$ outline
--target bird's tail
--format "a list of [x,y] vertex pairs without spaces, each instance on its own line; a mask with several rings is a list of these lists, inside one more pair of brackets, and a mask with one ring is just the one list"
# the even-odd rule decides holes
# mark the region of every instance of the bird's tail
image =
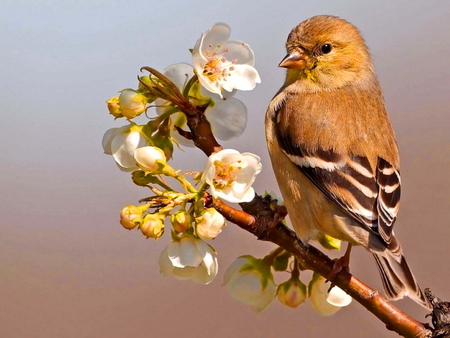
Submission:
[[407,263],[399,243],[393,235],[392,241],[384,251],[372,251],[375,258],[385,291],[388,299],[395,300],[400,299],[406,296],[410,298],[417,303],[426,308],[431,310],[431,305],[423,293]]

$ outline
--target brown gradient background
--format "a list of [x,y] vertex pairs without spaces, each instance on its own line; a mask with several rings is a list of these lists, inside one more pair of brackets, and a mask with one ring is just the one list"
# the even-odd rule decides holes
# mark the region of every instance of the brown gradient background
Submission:
[[[111,157],[102,154],[101,137],[107,128],[123,125],[108,115],[104,101],[122,88],[135,86],[139,67],[147,65],[161,70],[175,62],[190,62],[188,51],[202,32],[218,21],[230,23],[233,38],[248,42],[255,51],[257,68],[263,81],[253,92],[237,94],[249,108],[249,121],[245,136],[222,145],[261,155],[264,167],[256,183],[256,191],[277,190],[265,146],[263,119],[266,106],[283,81],[284,72],[276,66],[285,54],[284,43],[291,28],[304,19],[316,14],[335,14],[347,19],[359,27],[371,49],[401,151],[404,192],[396,231],[416,276],[423,287],[429,287],[442,298],[450,300],[449,246],[450,234],[450,113],[449,109],[450,69],[450,2],[446,1],[278,1],[127,1],[8,1],[0,3],[0,131],[0,216],[0,337],[178,337],[396,337],[356,302],[329,318],[318,316],[308,302],[294,311],[275,302],[259,316],[248,307],[232,299],[222,285],[223,270],[240,254],[262,256],[274,247],[231,225],[212,243],[219,253],[220,273],[211,285],[204,286],[159,275],[157,259],[170,237],[165,235],[160,241],[145,240],[137,231],[127,232],[118,225],[119,209],[146,196],[146,191],[132,185],[128,174],[118,171]],[[351,271],[374,287],[381,288],[381,283],[371,256],[361,248],[352,253]],[[189,150],[176,153],[175,167],[202,170],[203,154]],[[426,313],[409,300],[396,303],[421,321]]]

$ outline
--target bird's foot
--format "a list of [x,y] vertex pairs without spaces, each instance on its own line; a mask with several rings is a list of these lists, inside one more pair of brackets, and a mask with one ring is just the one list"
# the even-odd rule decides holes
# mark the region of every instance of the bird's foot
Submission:
[[348,259],[344,256],[337,259],[334,262],[333,268],[328,275],[327,278],[328,281],[333,282],[333,281],[340,272],[343,271],[349,272],[349,263]]
[[331,282],[331,289],[334,285],[335,284],[333,282],[337,275],[342,271],[349,272],[349,264],[351,249],[352,245],[349,243],[346,250],[345,254],[341,257],[340,258],[335,260],[334,263],[333,267],[327,277],[327,280]]

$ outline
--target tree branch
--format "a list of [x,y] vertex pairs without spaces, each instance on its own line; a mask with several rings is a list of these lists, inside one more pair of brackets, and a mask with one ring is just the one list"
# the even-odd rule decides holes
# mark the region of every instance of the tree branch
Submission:
[[[273,224],[272,220],[276,217],[273,206],[274,202],[269,196],[263,197],[257,195],[253,201],[241,205],[245,211],[236,210],[217,199],[214,203],[214,207],[233,223],[257,236],[259,240],[269,241],[282,247],[297,257],[301,265],[318,273],[326,278],[330,273],[335,262],[313,246],[304,244],[299,240],[294,231],[288,228],[281,222]],[[432,332],[421,323],[400,310],[387,300],[376,290],[371,288],[348,272],[342,270],[337,275],[333,282],[382,321],[388,329],[396,332],[405,337],[429,337]]]

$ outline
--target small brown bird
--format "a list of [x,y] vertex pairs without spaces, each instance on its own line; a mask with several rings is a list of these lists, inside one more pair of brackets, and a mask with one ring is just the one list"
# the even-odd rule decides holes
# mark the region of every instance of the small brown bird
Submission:
[[393,229],[399,207],[400,193],[399,154],[394,134],[386,111],[382,94],[368,49],[357,28],[348,22],[335,16],[316,16],[302,22],[290,32],[286,45],[288,54],[278,66],[287,68],[286,81],[271,102],[266,114],[266,136],[273,167],[294,229],[303,242],[307,242],[322,233],[348,242],[349,246],[343,260],[347,263],[351,245],[361,245],[374,255],[387,296],[393,300],[407,296],[426,308],[430,307],[405,260],[401,247],[394,234]]

